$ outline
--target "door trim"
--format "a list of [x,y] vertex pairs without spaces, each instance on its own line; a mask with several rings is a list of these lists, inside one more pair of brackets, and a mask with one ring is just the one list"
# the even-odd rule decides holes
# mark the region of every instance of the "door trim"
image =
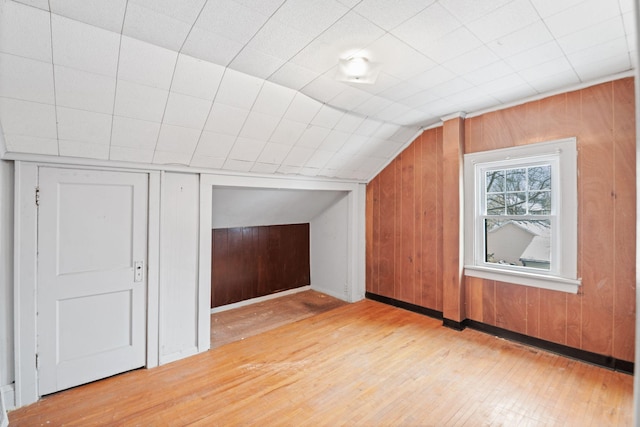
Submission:
[[147,326],[146,335],[147,343],[146,368],[157,367],[159,358],[159,316],[159,279],[160,172],[117,168],[101,168],[73,165],[38,163],[15,161],[14,238],[14,319],[15,377],[15,406],[20,407],[37,401],[40,397],[36,365],[37,337],[36,303],[37,281],[37,208],[35,202],[35,190],[38,184],[38,169],[45,166],[58,168],[147,173],[149,177],[148,226]]

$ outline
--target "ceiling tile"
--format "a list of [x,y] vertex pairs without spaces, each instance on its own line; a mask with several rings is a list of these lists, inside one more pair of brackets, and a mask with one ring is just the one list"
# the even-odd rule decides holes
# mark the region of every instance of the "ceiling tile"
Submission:
[[371,94],[353,87],[346,87],[345,90],[331,100],[330,103],[336,107],[346,110],[352,110],[375,96]]
[[399,101],[422,91],[421,87],[417,86],[411,82],[406,81],[402,81],[397,85],[378,94],[381,97],[383,97],[393,101]]
[[191,161],[190,166],[198,168],[222,169],[226,159],[224,158],[208,157],[206,156],[194,155]]
[[[283,4],[285,0],[262,0],[258,1],[252,0],[233,0],[244,6],[254,10],[266,16],[270,16]],[[146,0],[149,1],[155,1],[153,0]]]
[[226,69],[215,100],[215,102],[235,107],[250,110],[253,105],[262,86],[263,80],[230,69]]
[[0,116],[2,119],[2,129],[5,135],[13,134],[43,138],[48,139],[57,139],[56,116],[55,106],[51,105],[6,98],[0,98]]
[[109,157],[109,146],[102,144],[93,144],[80,141],[73,141],[60,139],[59,144],[59,151],[61,156],[89,158],[107,160]]
[[140,84],[162,89],[169,89],[176,64],[177,58],[177,53],[157,46],[128,37],[122,37],[118,70],[118,78]]
[[[572,66],[576,67],[597,62],[599,63],[605,59],[623,55],[628,55],[626,39],[624,37],[613,40],[567,55],[568,58]],[[618,70],[618,72],[626,71],[628,68]],[[608,74],[603,72],[602,76],[606,76]]]
[[287,145],[294,145],[305,131],[307,124],[283,118],[280,122],[271,136],[269,140],[276,143]]
[[439,96],[435,95],[431,90],[427,89],[427,90],[422,91],[401,100],[398,102],[412,109],[421,107],[422,106],[429,102],[436,101],[434,100],[439,99]]
[[556,58],[564,56],[564,54],[561,49],[555,41],[553,41],[505,59],[505,60],[512,68],[520,70],[529,68],[549,61]]
[[117,33],[121,32],[124,19],[125,11],[127,4],[127,0],[113,0],[109,1],[97,0],[49,0],[50,8],[52,13],[76,20],[81,22],[99,27]]
[[328,163],[335,153],[334,151],[321,150],[317,149],[313,154],[306,163],[305,166],[309,168],[316,168],[320,169],[324,167]]
[[557,74],[549,76],[532,78],[528,80],[529,85],[535,89],[538,93],[544,93],[558,90],[559,89],[579,84],[580,80],[575,70],[571,69],[571,70],[561,72]]
[[230,62],[229,67],[237,71],[256,77],[263,79],[267,78],[280,68],[285,62],[285,60],[269,55],[249,47],[246,47]]
[[128,0],[129,7],[133,4],[144,7],[157,13],[172,17],[188,24],[192,25],[206,2],[206,0],[182,0],[178,1],[172,0]]
[[280,165],[286,157],[292,148],[290,145],[279,144],[275,143],[267,143],[261,153],[257,159],[258,162],[276,165]]
[[318,126],[309,125],[296,143],[296,146],[300,146],[312,148],[316,148],[321,145],[322,141],[326,138],[330,131],[330,129]]
[[607,60],[594,60],[594,62],[588,63],[582,63],[574,66],[575,71],[579,76],[582,82],[587,82],[605,76],[616,74],[631,69],[631,62],[628,53],[616,56],[607,58]]
[[245,161],[250,162],[255,162],[266,144],[262,141],[253,139],[238,137],[234,145],[229,154],[230,159]]
[[478,69],[496,62],[500,59],[485,46],[479,46],[479,47],[469,52],[463,54],[443,64],[448,69],[460,76],[465,76],[473,73]]
[[194,57],[208,61],[221,66],[227,66],[243,47],[243,44],[217,34],[198,28],[193,28],[190,32],[184,45],[181,52]]
[[2,5],[2,14],[0,14],[0,51],[2,52],[39,60],[48,62],[52,62],[51,39],[50,14],[42,10],[10,1],[5,1]]
[[45,11],[49,11],[49,1],[47,0],[13,0],[15,1],[22,4],[27,5],[44,10]]
[[107,114],[85,111],[58,106],[56,109],[58,126],[58,136],[60,140],[75,141],[91,144],[104,145],[109,145],[111,136],[112,115]]
[[171,91],[209,100],[213,100],[217,91],[224,72],[224,68],[215,64],[186,55],[180,54],[177,62],[175,71],[171,85]]
[[267,114],[278,117],[281,117],[286,111],[296,93],[294,90],[266,81],[265,81],[253,106],[252,111]]
[[464,76],[464,79],[475,85],[486,83],[500,78],[507,75],[512,74],[516,71],[511,66],[504,61],[499,61],[484,67],[482,67]]
[[434,61],[441,64],[456,57],[472,50],[476,49],[482,45],[479,39],[466,28],[462,27],[453,31],[444,37],[431,43],[416,47],[418,49]]
[[[300,90],[300,91],[306,95],[321,102],[327,102],[335,97],[345,90],[345,85],[342,83],[337,81],[333,78],[329,78],[324,76],[320,76]],[[332,76],[334,72],[329,71]]]
[[394,101],[381,96],[375,95],[369,99],[365,102],[356,107],[355,111],[360,114],[364,116],[375,116],[375,114],[394,103]]
[[552,0],[531,0],[531,2],[538,12],[541,17],[545,18],[552,15],[556,14],[576,5],[582,2],[584,0],[566,0],[562,1]]
[[435,0],[412,0],[400,2],[390,2],[387,0],[364,0],[356,6],[354,10],[372,22],[386,30],[389,31],[405,21],[413,17],[427,7],[434,3]]
[[336,46],[317,38],[309,44],[292,58],[289,62],[309,69],[318,74],[322,74],[336,66],[340,58],[348,58],[355,52],[357,52],[361,49],[354,49],[348,50],[349,54],[342,54],[342,49]]
[[460,21],[439,3],[433,3],[424,10],[393,30],[392,34],[407,43],[417,48],[422,45],[441,38],[463,25]]
[[326,151],[330,151],[334,152],[340,149],[347,141],[351,134],[349,133],[336,130],[332,130],[327,136],[318,148]]
[[249,138],[259,140],[268,140],[271,135],[280,121],[279,117],[256,112],[250,112],[249,116],[248,116],[240,133],[241,137]]
[[[156,151],[160,151],[192,155],[197,145],[200,134],[199,130],[166,124],[162,124],[160,131],[156,148]],[[154,162],[158,159],[154,156]],[[180,163],[189,163],[187,162],[177,162]]]
[[127,117],[151,121],[161,123],[169,92],[164,90],[142,85],[122,80],[118,80],[116,90],[116,99],[115,103],[114,114]]
[[588,28],[621,14],[618,4],[614,1],[585,0],[561,12],[548,17],[545,21],[547,26],[555,37],[559,38],[586,28]]
[[163,123],[200,130],[204,127],[212,105],[211,101],[198,98],[173,92],[170,92],[169,97],[164,115]]
[[249,172],[252,168],[254,166],[254,162],[250,161],[237,160],[233,159],[227,158],[224,163],[222,169],[231,171],[240,172]]
[[509,57],[549,42],[553,40],[553,37],[545,24],[541,20],[516,31],[498,38],[487,44],[493,52],[502,58]]
[[55,66],[55,88],[57,105],[67,107],[95,112],[112,114],[114,107],[116,85],[116,79],[96,74],[61,66]]
[[109,153],[109,159],[115,161],[121,161],[141,163],[151,163],[153,159],[154,153],[154,149],[144,149],[128,147],[112,146],[111,145]]
[[427,89],[454,79],[457,76],[453,72],[442,66],[437,66],[433,68],[423,72],[416,76],[411,79],[412,83],[413,83],[423,88]]
[[623,22],[621,16],[617,16],[582,30],[580,30],[558,39],[558,43],[565,54],[569,55],[588,48],[603,44],[605,42],[617,39],[625,38],[625,31]]
[[176,152],[156,150],[153,157],[153,164],[165,164],[180,165],[189,166],[192,156],[190,153],[184,152]]
[[334,65],[338,58],[348,58],[354,53],[366,48],[379,38],[385,35],[385,31],[362,16],[354,12],[349,12],[319,36],[317,40],[332,47],[334,52]]
[[283,161],[283,165],[294,166],[303,166],[310,158],[313,154],[315,150],[313,148],[294,146]]
[[114,116],[113,119],[111,142],[111,147],[124,147],[147,150],[153,150],[156,146],[160,129],[160,124],[158,123],[124,117]]
[[274,14],[272,19],[295,28],[314,37],[326,30],[348,12],[348,8],[334,0],[287,0]]
[[328,129],[332,129],[340,120],[344,116],[345,112],[337,109],[329,105],[325,104],[320,109],[313,119],[312,118],[311,124],[323,127]]
[[[127,11],[122,33],[127,36],[168,49],[175,51],[179,51],[183,46],[191,28],[191,24],[171,16],[166,15],[141,6],[130,1],[127,7]],[[174,2],[177,4],[183,3],[181,2]]]
[[0,97],[5,97],[50,104],[54,103],[53,69],[52,64],[8,54],[0,53]]
[[289,62],[284,64],[283,66],[269,77],[269,81],[294,90],[299,90],[320,75],[320,73],[312,71],[309,69]]
[[313,40],[313,35],[296,29],[291,26],[273,19],[266,22],[266,23],[248,44],[248,47],[283,60],[287,60],[295,55]]
[[519,75],[527,81],[550,77],[551,76],[565,72],[572,71],[574,70],[566,57],[560,57],[552,60],[518,72]]
[[366,118],[360,125],[356,130],[355,133],[359,135],[372,136],[382,124],[380,121],[369,118]]
[[458,0],[439,0],[439,3],[443,6],[463,23],[465,24],[478,19],[509,3],[514,0],[502,0],[480,1]]
[[321,108],[322,104],[299,92],[294,98],[285,114],[285,118],[303,123],[310,123],[313,118]]
[[116,77],[120,39],[120,35],[112,32],[75,21],[56,15],[51,15],[54,64],[65,66],[112,77]]
[[263,163],[256,162],[252,167],[250,171],[254,173],[271,174],[276,173],[279,167],[279,164],[275,164]]
[[195,153],[196,156],[203,156],[217,158],[226,158],[234,144],[236,139],[235,136],[206,131],[204,131],[200,137]]
[[503,103],[508,103],[525,99],[538,94],[529,84],[523,84],[521,85],[512,87],[505,89],[499,89],[495,91],[491,92],[491,95]]
[[[224,0],[208,0],[204,8],[200,14],[195,24],[195,27],[205,29],[210,32],[218,34],[224,37],[242,44],[246,44],[264,24],[267,20],[268,16],[261,14],[257,10],[248,8],[234,1]],[[233,16],[233,20],[228,18]]]
[[528,0],[515,0],[473,21],[469,22],[466,26],[483,42],[487,43],[494,40],[511,33],[522,29],[540,20],[538,13]]
[[[375,62],[380,62],[381,70],[390,75],[399,79],[408,79],[420,74],[430,69],[434,68],[437,64],[418,50],[390,34],[386,34],[368,46],[364,52],[368,53],[366,57]],[[420,46],[424,45],[423,42]]]
[[336,125],[334,129],[343,132],[352,133],[358,128],[365,118],[366,117],[350,113],[346,113],[342,118]]
[[412,109],[400,103],[393,103],[376,114],[376,117],[382,120],[390,121],[394,121],[399,118],[408,114]]
[[57,139],[49,138],[40,138],[22,135],[5,135],[7,150],[14,152],[20,152],[36,154],[52,155],[57,156],[59,147]]
[[228,135],[237,136],[240,132],[249,113],[247,109],[242,109],[215,102],[212,108],[204,128],[206,130],[212,132],[220,133]]

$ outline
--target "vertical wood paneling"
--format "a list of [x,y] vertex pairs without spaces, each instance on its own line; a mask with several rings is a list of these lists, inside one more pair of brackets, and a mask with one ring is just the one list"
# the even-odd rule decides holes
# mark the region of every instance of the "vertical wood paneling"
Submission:
[[367,219],[365,226],[365,256],[366,260],[365,273],[365,285],[367,290],[371,290],[375,288],[373,284],[375,259],[374,256],[374,238],[373,233],[374,225],[377,219],[374,215],[374,187],[378,180],[376,179],[366,187],[366,196],[365,216]]
[[566,327],[567,323],[566,294],[561,292],[545,290],[540,290],[540,310],[542,314],[539,319],[540,325],[540,338],[546,340],[562,344],[566,344]]
[[213,230],[212,247],[212,296],[211,307],[216,307],[310,284],[309,233],[309,224],[252,227],[243,227]]
[[400,279],[396,287],[396,292],[399,300],[415,302],[415,259],[414,236],[416,233],[415,210],[414,202],[415,196],[414,175],[415,153],[415,144],[412,144],[404,150],[400,176],[401,184],[401,221],[402,227],[399,227],[402,234],[400,254],[401,258],[400,268],[401,272]]
[[613,291],[614,287],[613,258],[614,239],[613,172],[613,138],[612,133],[613,119],[612,96],[612,83],[607,83],[582,90],[582,121],[583,133],[580,144],[581,168],[580,172],[582,192],[579,207],[581,214],[579,220],[582,230],[582,290],[585,296],[583,300],[583,349],[602,354],[612,354]]
[[496,282],[496,293],[504,296],[496,301],[496,326],[509,329],[516,332],[525,334],[527,329],[526,320],[527,313],[526,298],[526,288],[522,286],[501,282]]
[[[578,276],[584,280],[579,295],[574,295],[499,283],[487,280],[470,279],[462,296],[467,298],[468,318],[574,347],[631,361],[634,357],[635,289],[635,133],[633,79],[629,78],[550,97],[511,108],[474,117],[464,121],[464,152],[469,153],[576,136],[578,148]],[[448,154],[442,141],[444,128],[429,129],[406,151],[369,184],[379,188],[379,212],[367,215],[367,221],[373,220],[379,231],[372,244],[380,256],[373,256],[378,279],[395,285],[379,286],[377,293],[392,297],[399,296],[415,304],[443,311],[446,304],[451,304],[444,292],[443,267],[452,265],[452,256],[441,249],[452,242],[451,229],[442,228],[457,197],[444,170]],[[416,264],[414,278],[406,274],[407,260],[406,254],[411,252],[405,238],[412,233]],[[409,164],[413,167],[413,188],[409,191],[405,177]],[[410,194],[413,193],[413,219],[405,211],[411,209]]]
[[635,250],[636,220],[635,216],[636,194],[635,182],[629,178],[634,176],[636,168],[635,155],[635,123],[634,106],[635,100],[633,82],[629,79],[613,82],[614,110],[614,169],[615,245],[614,266],[615,282],[614,297],[613,356],[625,360],[633,360],[634,352],[635,320],[635,301],[627,296],[635,293]]
[[373,221],[371,221],[373,226],[372,234],[373,238],[372,251],[373,249],[373,261],[374,263],[371,268],[371,272],[373,276],[371,281],[373,292],[378,293],[380,277],[379,271],[380,261],[380,240],[381,242],[380,233],[380,179],[376,178],[372,186],[373,208]]

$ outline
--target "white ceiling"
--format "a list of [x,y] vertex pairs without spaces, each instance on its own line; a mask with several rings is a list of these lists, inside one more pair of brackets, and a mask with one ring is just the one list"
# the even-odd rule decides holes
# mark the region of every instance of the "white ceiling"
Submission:
[[[461,111],[470,113],[586,83],[636,68],[633,0],[107,0],[0,0],[0,120],[7,151],[160,164],[173,164],[240,172],[287,174],[361,180],[369,179],[424,127],[436,123],[444,116]],[[375,85],[348,83],[334,79],[339,59],[361,54],[382,65]]]
[[212,194],[212,228],[226,228],[271,225],[279,225],[305,223],[309,223],[320,214],[346,196],[348,192],[340,191],[312,190],[273,189],[263,189],[239,187],[213,187]]

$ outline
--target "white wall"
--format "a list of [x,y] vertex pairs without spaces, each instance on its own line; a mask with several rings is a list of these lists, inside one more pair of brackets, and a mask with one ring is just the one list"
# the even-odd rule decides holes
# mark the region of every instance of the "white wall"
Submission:
[[[13,162],[5,161],[0,161],[0,392],[7,389],[6,385],[12,384],[14,380],[13,309],[13,192],[14,174]],[[4,402],[9,407],[13,407],[13,402]]]
[[159,309],[160,325],[160,364],[165,363],[194,354],[198,351],[198,279],[199,197],[199,176],[194,174],[164,173],[161,182],[162,193],[161,198],[160,269],[160,305]]
[[311,287],[315,290],[345,300],[350,301],[350,291],[349,224],[349,197],[345,194],[342,198],[310,221],[310,259]]

